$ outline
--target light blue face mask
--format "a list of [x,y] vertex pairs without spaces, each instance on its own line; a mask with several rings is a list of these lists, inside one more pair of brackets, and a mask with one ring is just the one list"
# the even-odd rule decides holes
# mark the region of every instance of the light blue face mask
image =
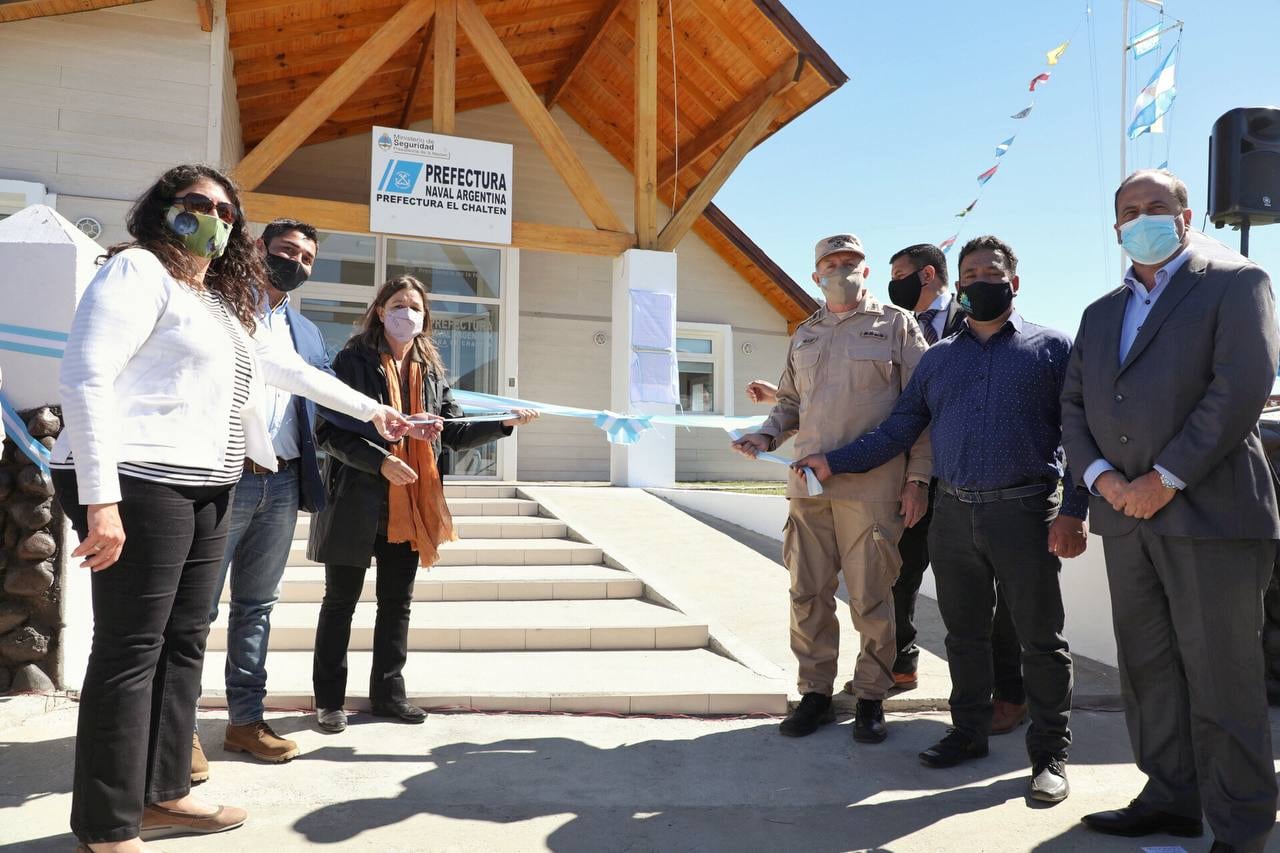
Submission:
[[1133,261],[1146,265],[1157,264],[1171,257],[1178,251],[1181,241],[1176,225],[1177,215],[1147,215],[1143,214],[1120,227],[1120,239],[1123,247]]

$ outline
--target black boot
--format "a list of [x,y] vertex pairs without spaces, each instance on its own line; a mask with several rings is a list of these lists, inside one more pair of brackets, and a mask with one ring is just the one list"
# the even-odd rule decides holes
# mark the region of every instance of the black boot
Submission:
[[791,737],[801,737],[809,735],[816,731],[819,726],[835,722],[835,713],[830,696],[814,692],[803,694],[799,704],[780,725],[780,734]]
[[852,729],[852,736],[855,741],[866,743],[876,743],[883,742],[887,737],[888,732],[885,722],[883,710],[883,702],[879,700],[859,699],[856,704],[855,717]]

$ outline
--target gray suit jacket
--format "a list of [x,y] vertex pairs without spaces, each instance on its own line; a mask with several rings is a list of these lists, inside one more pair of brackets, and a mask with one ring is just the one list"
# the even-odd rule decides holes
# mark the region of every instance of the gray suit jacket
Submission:
[[[1062,396],[1063,442],[1071,469],[1082,473],[1101,457],[1130,479],[1149,473],[1157,463],[1188,484],[1149,524],[1160,535],[1205,538],[1280,539],[1276,484],[1262,444],[1257,422],[1276,376],[1280,345],[1270,280],[1260,268],[1210,238],[1193,232],[1190,258],[1165,287],[1122,364],[1119,358],[1120,333],[1129,290],[1123,285],[1092,304],[1085,310],[1068,365]],[[1101,535],[1122,535],[1134,529],[1138,521],[1113,510],[1105,500],[1094,496],[1089,504],[1092,529]]]

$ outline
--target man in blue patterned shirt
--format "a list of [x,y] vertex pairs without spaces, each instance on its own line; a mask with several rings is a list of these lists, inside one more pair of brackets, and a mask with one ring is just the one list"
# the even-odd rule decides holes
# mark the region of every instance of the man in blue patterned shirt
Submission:
[[1024,320],[1012,307],[1019,285],[1014,250],[994,236],[973,239],[960,251],[958,301],[967,314],[963,330],[929,349],[889,417],[880,426],[844,447],[796,461],[796,467],[811,466],[820,478],[872,468],[905,451],[927,427],[932,438],[938,492],[929,538],[953,684],[950,702],[954,726],[941,741],[919,755],[928,766],[949,767],[987,754],[992,715],[991,630],[997,580],[1005,595],[1022,645],[1023,674],[1032,723],[1026,737],[1033,772],[1028,795],[1044,802],[1061,802],[1069,793],[1064,769],[1071,738],[1068,725],[1072,690],[1072,662],[1063,632],[1064,615],[1059,581],[1060,561],[1084,552],[1086,499],[1070,482],[1061,448],[1061,413],[1059,399],[1072,340],[1065,334]]

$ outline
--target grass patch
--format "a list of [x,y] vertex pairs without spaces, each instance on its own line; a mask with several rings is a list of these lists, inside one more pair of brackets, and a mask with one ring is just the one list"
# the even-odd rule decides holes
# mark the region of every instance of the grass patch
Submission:
[[676,483],[678,488],[733,492],[758,495],[773,495],[786,496],[786,483],[782,481],[692,481]]

